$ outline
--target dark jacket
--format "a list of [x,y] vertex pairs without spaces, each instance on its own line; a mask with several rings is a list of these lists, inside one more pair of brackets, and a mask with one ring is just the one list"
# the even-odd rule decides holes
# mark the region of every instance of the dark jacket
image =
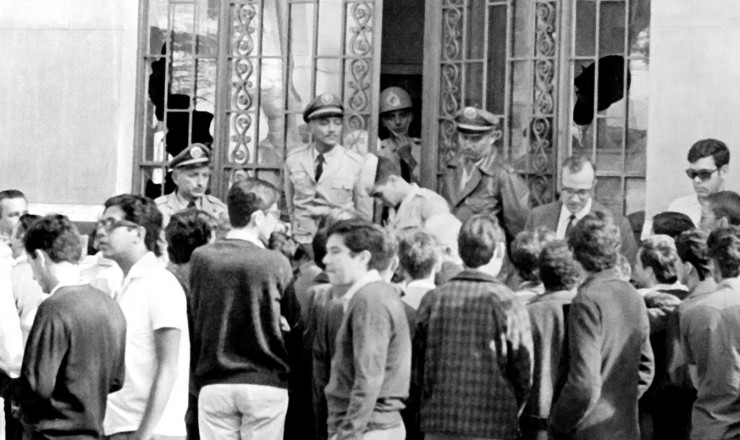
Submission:
[[[238,239],[225,239],[196,249],[192,256],[190,285],[192,313],[194,327],[193,331],[191,364],[198,389],[206,385],[222,383],[241,383],[287,388],[290,368],[289,347],[292,339],[301,337],[295,330],[300,328],[300,309],[292,289],[292,270],[286,258],[276,251],[267,250],[247,241]],[[285,318],[291,330],[286,333],[281,328],[281,317]]]
[[414,391],[420,393],[421,430],[426,433],[450,434],[499,439],[515,439],[518,427],[517,415],[526,401],[530,389],[532,368],[532,343],[529,316],[525,307],[506,286],[487,274],[476,270],[465,270],[444,285],[426,294],[417,312],[417,326],[414,341]]
[[470,179],[465,186],[461,188],[464,158],[460,157],[448,163],[447,169],[441,181],[440,194],[449,202],[453,214],[463,222],[473,215],[478,214],[489,214],[496,217],[505,230],[509,238],[515,237],[522,229],[530,209],[529,190],[525,182],[516,173],[511,165],[497,158],[497,154],[491,154],[484,162],[474,168]]
[[120,390],[125,379],[125,361],[126,322],[123,313],[116,302],[108,295],[88,285],[62,287],[42,302],[38,309],[26,346],[21,376],[10,384],[9,395],[3,396],[19,402],[22,415],[22,422],[34,437],[54,439],[54,438],[101,439],[108,394]]
[[[562,205],[561,201],[556,201],[551,203],[539,206],[532,210],[527,218],[524,230],[533,231],[540,227],[545,227],[553,231],[557,231]],[[623,255],[629,260],[630,264],[634,266],[635,258],[637,251],[637,244],[629,222],[624,216],[611,212],[605,207],[592,199],[591,212],[599,211],[611,213],[615,224],[619,227],[622,244],[620,250]]]
[[639,438],[638,413],[638,399],[651,383],[654,371],[653,355],[649,338],[649,325],[644,301],[630,284],[620,279],[616,270],[612,269],[591,275],[579,289],[571,304],[568,315],[569,372],[563,389],[552,408],[549,422],[551,431],[561,437],[574,439],[633,440]]

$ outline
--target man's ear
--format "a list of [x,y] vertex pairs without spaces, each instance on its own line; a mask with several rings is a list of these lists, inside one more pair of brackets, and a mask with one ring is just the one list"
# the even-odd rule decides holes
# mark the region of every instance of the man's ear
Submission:
[[250,218],[250,220],[249,224],[252,226],[256,226],[261,225],[264,219],[265,215],[263,211],[262,210],[258,210],[254,212],[253,212]]
[[369,265],[369,263],[372,257],[372,254],[367,250],[363,250],[363,251],[357,254],[357,257],[361,259],[359,260]]
[[504,242],[499,242],[501,243],[498,243],[494,252],[493,258],[498,258],[503,259],[506,253],[506,246]]
[[49,260],[49,256],[48,255],[45,251],[38,249],[37,248],[34,252],[34,259],[38,260],[41,267],[46,267],[47,264]]
[[722,176],[720,177],[726,178],[728,174],[729,170],[729,164],[726,164],[719,168],[718,173]]

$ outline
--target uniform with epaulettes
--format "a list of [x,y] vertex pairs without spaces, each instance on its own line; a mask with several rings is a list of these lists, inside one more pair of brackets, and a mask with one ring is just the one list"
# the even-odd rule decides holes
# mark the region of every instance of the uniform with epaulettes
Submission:
[[[163,216],[163,224],[166,226],[174,213],[184,210],[188,208],[188,202],[177,195],[177,191],[155,199],[155,204],[159,209]],[[228,218],[228,213],[227,206],[221,200],[214,196],[210,195],[205,195],[194,202],[195,208],[202,210],[214,216],[220,224]]]
[[334,208],[349,208],[357,210],[365,218],[369,220],[372,215],[372,199],[367,196],[367,191],[362,188],[363,158],[340,145],[336,145],[332,150],[324,154],[325,166],[318,183],[315,179],[315,159],[318,153],[313,145],[305,145],[291,151],[287,156],[284,173],[284,188],[288,212],[291,219],[294,238],[301,243],[310,243],[317,230],[318,222]]
[[[174,192],[157,198],[155,202],[163,217],[163,226],[167,225],[172,215],[180,211],[190,208],[196,208],[204,211],[214,216],[220,225],[224,225],[228,224],[228,213],[227,206],[220,200],[216,197],[211,195],[203,195],[191,203],[179,195],[177,189]],[[206,167],[210,165],[210,161],[211,151],[205,144],[195,143],[190,145],[171,160],[168,164],[168,168],[172,169],[183,168],[194,168]]]

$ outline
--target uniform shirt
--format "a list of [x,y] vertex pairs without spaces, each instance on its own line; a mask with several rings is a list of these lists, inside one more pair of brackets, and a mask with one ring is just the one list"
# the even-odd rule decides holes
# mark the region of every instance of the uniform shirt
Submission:
[[372,200],[368,195],[362,178],[364,169],[364,158],[338,145],[323,155],[325,160],[322,174],[318,182],[315,179],[315,170],[319,153],[313,145],[305,145],[289,151],[284,170],[284,188],[288,212],[291,219],[294,236],[299,243],[310,243],[316,232],[319,220],[335,208],[348,208],[357,210],[363,218],[370,220],[372,216]]
[[123,281],[123,285],[114,295],[123,312],[127,322],[125,382],[121,390],[109,396],[105,422],[105,435],[137,430],[142,420],[153,382],[156,369],[155,331],[168,328],[180,330],[180,338],[177,376],[164,411],[154,431],[155,435],[186,436],[184,420],[188,397],[189,353],[190,349],[185,294],[177,279],[166,269],[153,253],[149,252],[133,265]]
[[740,331],[740,278],[726,279],[719,283],[715,292],[698,298],[688,309],[681,310],[679,318],[682,347],[688,363],[695,366],[698,378],[697,389],[697,398],[692,411],[692,439],[715,439],[732,438],[740,435],[740,426],[737,422],[740,411]]
[[[155,199],[155,203],[163,216],[163,226],[167,226],[172,215],[180,211],[187,209],[189,202],[183,198],[175,191],[171,193]],[[228,213],[227,206],[220,200],[214,196],[206,194],[195,201],[195,208],[205,211],[212,215],[218,220],[219,224],[224,224],[228,223]]]
[[422,300],[417,313],[417,326],[414,338],[414,390],[419,390],[420,404],[421,430],[426,433],[440,433],[507,440],[516,438],[518,410],[524,405],[530,388],[532,369],[532,341],[529,318],[526,308],[507,287],[489,275],[477,270],[467,269],[454,277],[446,284],[427,293]]
[[395,210],[391,210],[386,228],[397,234],[423,228],[426,221],[431,216],[450,212],[449,206],[444,198],[430,190],[418,187],[415,183],[411,184],[412,189],[409,193]]

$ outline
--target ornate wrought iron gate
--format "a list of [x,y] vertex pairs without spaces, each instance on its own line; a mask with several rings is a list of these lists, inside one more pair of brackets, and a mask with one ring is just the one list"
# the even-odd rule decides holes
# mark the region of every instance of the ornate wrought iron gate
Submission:
[[[283,160],[288,150],[306,141],[308,137],[301,116],[303,108],[318,93],[331,92],[343,97],[346,109],[345,126],[352,139],[365,139],[372,150],[377,138],[378,117],[375,109],[379,91],[379,58],[382,0],[141,0],[139,85],[134,174],[134,191],[156,196],[172,189],[165,180],[167,159],[192,142],[212,142],[214,151],[214,176],[210,186],[215,195],[223,196],[231,183],[246,176],[257,176],[278,183]],[[364,131],[368,136],[356,136]]]

